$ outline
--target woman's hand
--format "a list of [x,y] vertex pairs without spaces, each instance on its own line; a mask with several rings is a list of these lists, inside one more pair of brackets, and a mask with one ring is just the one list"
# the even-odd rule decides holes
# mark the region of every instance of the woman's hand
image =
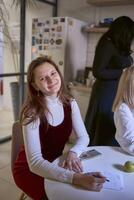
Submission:
[[74,174],[73,179],[73,184],[80,186],[88,190],[93,191],[100,191],[102,189],[103,185],[103,184],[106,180],[106,178],[99,172],[90,172],[92,173],[79,174],[75,173],[77,174]]
[[60,166],[67,169],[72,170],[78,173],[81,173],[83,171],[82,164],[79,158],[78,158],[76,153],[71,151],[69,151],[67,156],[65,160],[60,164]]

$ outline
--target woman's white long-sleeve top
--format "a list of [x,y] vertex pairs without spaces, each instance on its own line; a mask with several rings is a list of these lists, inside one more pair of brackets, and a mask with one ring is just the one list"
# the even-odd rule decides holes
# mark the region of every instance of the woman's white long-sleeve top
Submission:
[[[53,163],[51,163],[43,158],[41,153],[41,149],[39,135],[39,129],[40,121],[39,119],[35,122],[33,122],[25,126],[23,126],[23,133],[25,149],[28,163],[29,167],[32,172],[37,174],[45,178],[48,178],[57,180],[63,182],[72,183],[72,180],[74,172],[65,169],[58,166]],[[76,142],[75,144],[70,150],[77,153],[78,156],[84,151],[89,143],[89,138],[82,119],[81,116],[78,106],[75,100],[71,100],[72,119],[72,123],[73,129],[76,134]],[[54,126],[61,124],[64,118],[64,111],[62,103],[60,102],[58,98],[47,97],[47,104],[48,108],[51,113],[47,113],[46,118],[47,116],[48,123]]]
[[123,103],[119,106],[119,107],[114,113],[114,120],[116,128],[116,132],[115,137],[118,142],[123,149],[130,154],[134,156],[134,109],[130,109],[127,104]]

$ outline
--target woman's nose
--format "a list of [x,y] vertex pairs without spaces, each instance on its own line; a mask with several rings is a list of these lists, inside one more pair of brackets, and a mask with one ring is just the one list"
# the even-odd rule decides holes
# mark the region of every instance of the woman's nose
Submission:
[[52,83],[52,78],[51,77],[47,77],[47,81],[48,83]]

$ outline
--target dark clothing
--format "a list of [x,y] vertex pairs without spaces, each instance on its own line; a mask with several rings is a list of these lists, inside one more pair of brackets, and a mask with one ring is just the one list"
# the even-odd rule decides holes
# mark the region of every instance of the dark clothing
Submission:
[[[71,105],[66,105],[68,106],[64,106],[64,119],[62,123],[55,127],[55,126],[48,125],[44,122],[40,122],[39,132],[40,136],[41,150],[43,158],[46,159],[51,162],[53,161],[62,154],[65,145],[67,141],[68,140],[72,130],[71,109]],[[13,175],[16,185],[22,190],[30,197],[34,200],[41,200],[42,198],[46,199],[47,198],[45,193],[44,186],[44,178],[39,176],[39,175],[32,173],[29,168],[26,157],[25,150],[24,146],[23,146],[19,153],[17,158],[14,164]]]
[[92,91],[88,109],[85,120],[85,124],[91,140],[91,145],[107,145],[114,146],[118,145],[118,144],[115,139],[115,129],[113,117],[112,108],[113,103],[116,93],[119,79],[121,75],[123,69],[131,65],[133,60],[132,60],[131,56],[127,56],[121,55],[115,47],[109,38],[105,38],[101,39],[96,49],[94,61],[93,66],[93,75],[95,76],[96,80],[93,86]]
[[[49,124],[49,126],[45,125],[45,123],[41,123],[40,128],[40,133],[41,149],[43,156],[43,158],[51,162],[53,161],[60,156],[61,156],[65,145],[68,140],[72,130],[72,124],[71,109],[71,105],[69,106],[64,106],[64,119],[62,123],[57,126],[54,126],[54,127]],[[48,127],[48,131],[46,133],[46,131]],[[43,133],[45,134],[42,134]]]

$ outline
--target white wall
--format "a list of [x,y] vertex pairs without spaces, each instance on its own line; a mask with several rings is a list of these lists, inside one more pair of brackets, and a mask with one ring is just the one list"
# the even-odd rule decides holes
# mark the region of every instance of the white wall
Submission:
[[106,17],[113,17],[114,19],[119,16],[123,15],[127,15],[128,16],[134,20],[134,5],[128,5],[124,6],[118,6],[104,7],[100,8],[99,17],[100,18],[102,19]]
[[122,15],[127,15],[133,19],[134,19],[134,14],[133,9],[134,11],[134,5],[117,6],[103,7],[98,7],[92,6],[86,3],[86,0],[59,0],[58,13],[61,16],[69,16],[73,17],[89,22],[93,22],[98,21],[106,17],[111,17],[115,18]]
[[58,15],[61,16],[68,16],[73,17],[80,20],[89,22],[90,21],[94,21],[95,14],[94,16],[95,10],[96,8],[93,7],[88,5],[86,2],[86,0],[58,0],[59,4],[58,2]]

